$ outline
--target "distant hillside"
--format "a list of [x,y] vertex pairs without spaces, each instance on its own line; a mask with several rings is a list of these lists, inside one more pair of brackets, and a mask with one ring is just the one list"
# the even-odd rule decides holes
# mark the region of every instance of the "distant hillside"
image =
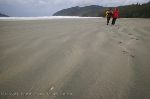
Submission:
[[[74,7],[66,9],[61,10],[53,14],[55,15],[52,16],[81,16],[85,17],[83,16],[90,17],[103,17],[105,16],[105,12],[107,8],[108,7],[104,7],[96,5],[92,5],[90,6],[80,7],[76,6],[78,7]],[[143,5],[137,4],[123,6],[119,6],[120,16],[120,17],[129,18],[150,18],[150,1],[149,3],[141,4]],[[111,7],[112,9],[114,8],[112,7]]]
[[94,5],[90,5],[92,6],[78,7],[78,6],[66,9],[64,9],[55,13],[54,16],[81,16],[94,17],[103,16],[103,13],[105,8],[100,6]]
[[0,17],[8,17],[8,15],[2,14],[0,12]]

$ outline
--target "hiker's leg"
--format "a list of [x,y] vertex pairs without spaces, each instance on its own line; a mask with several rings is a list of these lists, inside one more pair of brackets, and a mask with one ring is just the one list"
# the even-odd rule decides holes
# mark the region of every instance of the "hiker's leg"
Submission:
[[112,20],[112,25],[114,25],[114,17]]
[[115,23],[117,18],[114,18],[114,23],[113,26]]
[[107,17],[107,26],[109,24],[110,18],[111,17]]
[[107,26],[108,24],[108,16],[107,18]]

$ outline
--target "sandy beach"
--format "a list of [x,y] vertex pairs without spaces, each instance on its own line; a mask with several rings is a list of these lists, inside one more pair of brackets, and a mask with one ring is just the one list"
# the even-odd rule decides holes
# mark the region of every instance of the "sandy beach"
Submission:
[[115,26],[106,26],[106,19],[102,18],[76,18],[69,19],[56,19],[34,20],[12,20],[0,20],[0,99],[150,99],[150,29],[150,19],[124,19],[120,18]]

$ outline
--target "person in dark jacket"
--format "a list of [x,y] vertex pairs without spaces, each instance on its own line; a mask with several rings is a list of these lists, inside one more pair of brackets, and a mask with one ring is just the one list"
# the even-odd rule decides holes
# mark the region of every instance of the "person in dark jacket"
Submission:
[[115,23],[117,19],[119,16],[119,9],[117,8],[115,8],[113,12],[112,19],[113,17],[112,21],[112,25],[115,25]]
[[112,16],[112,10],[110,9],[109,8],[106,12],[107,24],[108,25],[110,20]]

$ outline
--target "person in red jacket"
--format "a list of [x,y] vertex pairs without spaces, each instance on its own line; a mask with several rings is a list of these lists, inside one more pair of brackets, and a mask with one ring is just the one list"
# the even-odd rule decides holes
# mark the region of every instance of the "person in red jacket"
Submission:
[[112,21],[112,25],[114,25],[116,21],[116,20],[119,16],[119,9],[117,8],[115,8],[113,12],[112,19],[113,17]]

